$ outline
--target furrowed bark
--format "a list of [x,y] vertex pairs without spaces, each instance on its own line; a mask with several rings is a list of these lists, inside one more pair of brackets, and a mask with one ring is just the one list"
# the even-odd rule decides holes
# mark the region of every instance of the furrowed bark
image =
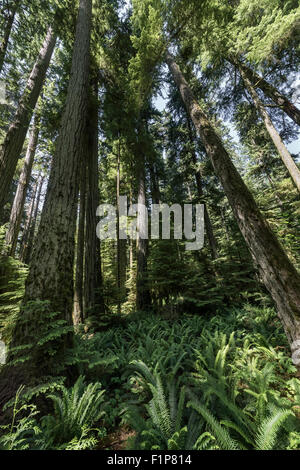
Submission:
[[218,134],[195,98],[180,69],[171,55],[167,54],[166,60],[172,75],[177,85],[184,103],[190,116],[211,160],[215,173],[221,182],[234,214],[263,282],[270,293],[277,307],[277,311],[282,323],[292,350],[292,357],[295,365],[300,366],[300,275],[290,261],[284,250],[262,215],[254,199],[232,162]]
[[31,131],[24,164],[20,177],[12,208],[8,230],[6,236],[6,242],[10,247],[10,251],[9,249],[10,256],[15,256],[16,247],[22,219],[23,211],[27,193],[28,187],[30,181],[33,163],[38,142],[39,128],[39,114],[37,110],[34,120],[34,123]]
[[300,192],[300,171],[297,166],[289,152],[283,142],[279,134],[275,128],[271,119],[259,97],[256,91],[247,77],[243,69],[240,67],[240,72],[247,89],[252,97],[255,106],[262,118],[266,128],[280,156],[292,179],[299,192]]
[[[45,309],[25,309],[26,304],[30,301],[48,301],[48,312],[55,312],[57,320],[65,320],[67,325],[72,325],[73,295],[73,275],[76,220],[79,186],[79,171],[84,152],[86,125],[86,115],[88,98],[90,51],[90,42],[92,7],[92,0],[80,0],[73,53],[72,64],[65,108],[57,141],[44,206],[32,256],[23,303],[13,335],[12,346],[27,344],[40,336]],[[66,349],[72,344],[72,334],[63,336],[55,340],[55,354],[50,357],[45,349],[41,358],[38,352],[30,362],[26,362],[23,367],[26,372],[26,379],[44,374],[48,375],[57,374],[57,367],[59,362],[63,366]]]
[[10,126],[0,150],[0,213],[2,211],[7,199],[7,195],[17,166],[18,159],[22,150],[32,115],[43,86],[46,74],[56,42],[56,35],[51,26],[48,31],[44,42],[29,78],[24,92],[21,99],[12,124]]
[[269,83],[262,77],[252,70],[246,65],[240,61],[234,58],[230,58],[229,61],[241,71],[242,70],[244,75],[251,83],[254,88],[259,88],[268,97],[291,118],[294,122],[300,126],[300,110],[285,96],[275,87]]

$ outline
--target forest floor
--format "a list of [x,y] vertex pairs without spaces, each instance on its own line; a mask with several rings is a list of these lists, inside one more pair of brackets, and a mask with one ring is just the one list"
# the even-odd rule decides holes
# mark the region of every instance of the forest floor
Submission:
[[[26,408],[29,417],[16,418],[13,426],[0,431],[0,447],[16,449],[52,449],[81,450],[85,449],[108,450],[192,450],[279,449],[300,450],[300,383],[290,357],[290,351],[281,325],[272,309],[248,305],[242,308],[226,310],[216,315],[186,315],[179,319],[163,319],[159,316],[127,317],[105,331],[91,333],[77,332],[71,358],[78,364],[80,376],[74,386],[69,388],[55,382],[43,386],[43,393],[54,403],[50,416],[41,416],[35,408]],[[15,408],[21,408],[22,402]]]

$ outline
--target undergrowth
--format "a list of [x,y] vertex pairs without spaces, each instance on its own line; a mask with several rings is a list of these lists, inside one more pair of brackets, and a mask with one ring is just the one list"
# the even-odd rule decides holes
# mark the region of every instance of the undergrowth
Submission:
[[[261,309],[247,305],[241,310],[224,311],[222,315],[205,317],[186,316],[176,321],[169,321],[153,316],[144,319],[130,318],[119,326],[99,333],[77,331],[74,348],[66,357],[66,364],[78,367],[80,376],[73,387],[68,388],[59,380],[28,390],[21,389],[14,400],[6,406],[12,410],[11,424],[1,428],[0,447],[6,449],[81,449],[109,448],[109,434],[123,426],[135,431],[135,436],[128,441],[127,449],[194,450],[225,450],[252,449],[261,450],[284,449],[300,449],[300,382],[295,376],[296,371],[289,357],[290,353],[281,326],[272,309]],[[42,395],[49,403],[50,414],[42,417],[35,403],[36,395]]]

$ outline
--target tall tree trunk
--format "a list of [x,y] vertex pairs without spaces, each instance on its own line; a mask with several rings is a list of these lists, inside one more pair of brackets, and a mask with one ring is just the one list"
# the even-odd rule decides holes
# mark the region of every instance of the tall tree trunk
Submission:
[[299,192],[300,192],[300,171],[295,163],[293,159],[283,142],[279,134],[275,128],[271,119],[259,97],[256,91],[252,85],[249,79],[242,68],[239,68],[240,72],[247,89],[252,97],[254,103],[256,108],[260,114],[262,118],[268,132],[276,148],[293,181]]
[[300,275],[290,261],[278,240],[263,217],[252,195],[234,166],[218,134],[195,98],[181,71],[171,55],[167,53],[167,63],[177,85],[190,116],[211,160],[215,172],[223,187],[241,231],[259,271],[262,280],[269,291],[277,307],[278,314],[282,322],[293,353],[293,362],[300,367]]
[[120,155],[121,151],[120,140],[120,134],[119,136],[118,143],[117,166],[117,182],[116,186],[117,192],[116,190],[117,196],[117,282],[118,294],[117,292],[118,298],[118,314],[121,315],[121,242],[119,234],[120,234],[120,206],[119,202],[120,194]]
[[138,235],[137,236],[137,277],[136,281],[137,285],[137,289],[136,300],[137,310],[145,311],[151,305],[150,294],[145,277],[147,273],[147,265],[148,245],[147,232],[148,214],[146,208],[146,200],[145,177],[145,169],[144,160],[139,163],[138,188],[138,204],[143,205],[145,208],[143,211],[138,213],[137,224]]
[[[79,171],[84,151],[86,124],[86,114],[88,98],[91,24],[92,8],[92,0],[80,0],[70,78],[67,95],[66,103],[55,151],[44,205],[26,284],[24,300],[13,335],[12,346],[31,343],[42,334],[45,308],[28,309],[24,308],[29,301],[48,301],[47,311],[56,313],[57,319],[64,320],[72,326],[73,295],[73,275],[76,220],[79,186]],[[63,369],[63,364],[66,348],[72,344],[72,335],[65,335],[55,340],[55,354],[49,356],[46,349],[37,348],[31,361],[23,364],[23,369],[26,373],[26,381],[32,377],[57,374],[57,365],[59,360]]]
[[8,230],[6,236],[6,242],[10,247],[10,256],[15,256],[16,247],[22,219],[23,211],[27,193],[28,187],[30,181],[33,163],[38,142],[39,128],[39,111],[37,110],[34,120],[33,126],[31,131],[27,150],[24,165],[20,177],[12,208]]
[[0,46],[0,74],[2,71],[3,67],[6,53],[12,28],[15,16],[20,0],[15,0],[10,8],[9,7],[7,19],[3,29],[3,34]]
[[32,218],[31,223],[29,227],[27,241],[23,255],[23,262],[28,265],[30,264],[33,248],[34,248],[35,234],[37,222],[42,193],[43,186],[45,178],[45,176],[41,176],[39,180],[37,195],[35,204],[34,208],[34,212]]
[[158,177],[154,163],[150,163],[149,167],[151,180],[151,191],[152,203],[155,204],[160,204],[161,202],[161,195],[159,186]]
[[262,90],[266,96],[273,100],[293,121],[300,126],[300,110],[285,96],[275,87],[269,83],[246,65],[237,59],[232,57],[228,60],[236,67],[241,71],[243,71],[244,76],[250,81],[253,88],[258,88]]
[[17,165],[18,159],[22,150],[32,115],[43,86],[46,74],[56,42],[56,35],[51,26],[48,31],[44,42],[33,68],[21,99],[13,122],[10,126],[0,150],[0,214],[6,201],[9,190]]
[[97,221],[96,214],[100,199],[99,190],[98,145],[98,80],[96,80],[92,87],[92,92],[88,122],[87,171],[87,200],[86,223],[85,267],[85,280],[84,297],[85,313],[91,315],[95,315],[99,316],[105,312],[105,308],[103,294],[103,286],[101,260],[100,241],[97,236],[96,231]]
[[34,215],[36,199],[38,193],[39,183],[38,178],[34,184],[33,195],[32,195],[29,208],[27,218],[23,232],[20,250],[20,259],[24,264],[25,262],[25,253],[27,250],[30,229]]
[[[212,225],[206,203],[204,201],[204,217],[205,227],[206,231],[211,252],[212,259],[215,260],[218,258],[218,251],[217,242],[215,238]],[[201,175],[199,171],[195,172],[195,177],[198,195],[200,201],[202,200],[204,195],[202,182]],[[193,134],[190,121],[190,117],[188,115],[188,128],[190,140],[193,147]],[[192,159],[194,165],[197,166],[197,159],[196,154],[192,146]]]
[[77,325],[84,322],[83,290],[84,286],[84,259],[85,237],[85,220],[86,216],[87,180],[87,176],[86,161],[82,161],[80,180],[80,197],[77,238],[76,263],[75,281],[74,288],[74,302],[73,321],[75,325]]

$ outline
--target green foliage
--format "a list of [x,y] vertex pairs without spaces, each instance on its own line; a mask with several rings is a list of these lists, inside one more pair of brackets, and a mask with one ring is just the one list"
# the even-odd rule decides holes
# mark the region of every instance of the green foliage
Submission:
[[0,337],[7,345],[10,344],[12,332],[17,316],[19,310],[20,302],[24,294],[24,287],[27,274],[27,269],[25,265],[7,255],[7,248],[5,242],[5,226],[0,227]]
[[102,407],[104,400],[104,396],[105,391],[101,389],[101,384],[98,383],[85,385],[84,377],[80,376],[72,389],[68,389],[63,386],[58,394],[51,394],[46,397],[53,402],[54,411],[53,415],[43,417],[41,421],[41,427],[46,436],[47,446],[54,447],[60,446],[65,447],[64,443],[68,442],[68,447],[85,446],[89,442],[94,442],[95,438],[90,436],[91,432],[96,431],[91,427],[101,419],[104,413]]
[[[104,438],[106,434],[105,428],[96,428],[95,425],[99,424],[104,415],[103,406],[105,393],[100,383],[86,385],[84,377],[80,376],[72,388],[68,389],[60,384],[58,392],[45,395],[53,404],[53,414],[38,418],[39,412],[36,406],[28,403],[30,396],[22,386],[19,390],[13,402],[12,419],[11,424],[1,427],[2,434],[0,438],[0,449],[6,450],[47,449],[70,450],[85,450],[95,448],[98,442]],[[44,394],[46,389],[50,390],[54,387],[49,385],[48,387],[44,386]],[[38,395],[32,391],[31,396]]]

